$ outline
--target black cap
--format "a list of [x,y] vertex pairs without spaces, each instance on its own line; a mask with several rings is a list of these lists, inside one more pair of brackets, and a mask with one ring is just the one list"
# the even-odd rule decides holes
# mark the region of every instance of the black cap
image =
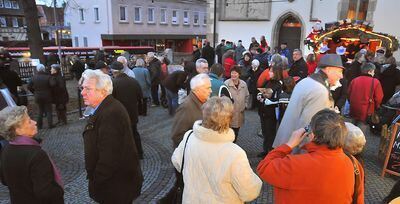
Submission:
[[122,63],[117,61],[115,61],[111,63],[110,68],[114,70],[122,70],[124,67]]
[[98,69],[107,68],[108,66],[105,62],[100,60],[100,61],[97,62],[95,66],[95,69]]

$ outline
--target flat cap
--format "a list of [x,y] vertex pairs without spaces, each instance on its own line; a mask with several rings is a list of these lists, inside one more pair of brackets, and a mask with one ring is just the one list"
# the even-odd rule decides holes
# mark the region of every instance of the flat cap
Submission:
[[324,69],[322,68],[329,67],[336,67],[344,69],[344,67],[342,63],[341,57],[339,55],[335,54],[325,54],[320,60],[318,64],[318,67]]
[[117,61],[115,61],[111,63],[110,68],[114,70],[122,70],[124,67],[122,63]]

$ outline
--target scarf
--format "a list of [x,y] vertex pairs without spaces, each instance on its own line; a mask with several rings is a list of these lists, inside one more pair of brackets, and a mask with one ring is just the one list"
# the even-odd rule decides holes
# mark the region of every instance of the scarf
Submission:
[[[17,136],[12,142],[11,140],[9,144],[14,145],[29,145],[36,146],[40,147],[40,145],[37,141],[32,138],[24,136]],[[53,170],[54,174],[54,178],[58,185],[62,188],[64,186],[62,181],[60,172],[58,168],[57,168],[55,164],[50,157],[48,157],[52,165]]]

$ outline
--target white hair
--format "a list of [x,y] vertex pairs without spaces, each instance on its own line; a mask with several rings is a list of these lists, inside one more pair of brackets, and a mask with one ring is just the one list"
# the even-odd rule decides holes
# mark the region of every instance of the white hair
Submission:
[[143,59],[142,58],[138,58],[136,61],[136,62],[135,66],[138,67],[144,67],[145,65],[145,63]]
[[117,59],[117,61],[121,63],[125,66],[127,65],[127,60],[125,56],[119,56]]
[[39,72],[44,72],[45,70],[45,66],[43,64],[39,64],[36,66],[36,70]]
[[100,70],[86,70],[82,76],[84,77],[84,80],[95,79],[96,81],[96,89],[101,90],[105,90],[107,94],[108,95],[112,94],[113,88],[113,86],[111,78],[109,75],[105,74]]
[[200,59],[196,60],[196,68],[202,67],[200,66],[203,64],[207,64],[208,67],[208,61],[207,60],[203,58],[198,58]]
[[260,63],[259,60],[255,59],[252,61],[252,66],[259,67]]
[[206,84],[207,81],[210,82],[210,79],[208,75],[204,73],[200,74],[199,74],[193,77],[190,82],[190,88],[193,90],[205,84]]
[[149,58],[154,58],[155,57],[155,53],[153,52],[148,52],[147,55]]

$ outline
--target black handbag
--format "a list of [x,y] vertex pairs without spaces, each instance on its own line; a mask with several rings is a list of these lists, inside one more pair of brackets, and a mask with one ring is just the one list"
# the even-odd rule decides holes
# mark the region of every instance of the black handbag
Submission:
[[191,131],[188,136],[185,142],[184,150],[183,151],[182,162],[180,172],[176,171],[175,170],[176,176],[176,181],[175,185],[167,195],[158,201],[159,204],[180,204],[182,203],[182,199],[184,186],[183,176],[182,174],[184,166],[185,154],[186,146],[189,138],[193,132],[194,131]]

